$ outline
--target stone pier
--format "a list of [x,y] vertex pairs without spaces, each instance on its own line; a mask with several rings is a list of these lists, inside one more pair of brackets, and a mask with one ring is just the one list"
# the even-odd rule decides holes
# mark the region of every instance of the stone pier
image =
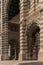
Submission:
[[19,60],[27,60],[27,41],[26,30],[28,19],[27,19],[29,8],[29,1],[25,0],[20,0],[20,49]]
[[2,6],[1,11],[2,19],[1,17],[2,21],[1,20],[2,24],[1,23],[2,27],[2,60],[8,60],[9,59],[8,52],[8,47],[9,49],[8,42],[8,20],[7,7],[7,0],[1,0],[1,4]]

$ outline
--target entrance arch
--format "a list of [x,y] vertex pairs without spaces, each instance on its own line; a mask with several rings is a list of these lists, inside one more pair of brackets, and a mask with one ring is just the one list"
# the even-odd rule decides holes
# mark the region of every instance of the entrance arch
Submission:
[[28,55],[29,55],[28,59],[31,60],[37,60],[38,58],[38,54],[40,46],[40,32],[39,34],[40,30],[40,29],[38,25],[36,24],[38,23],[32,23],[28,29],[27,38],[28,51]]

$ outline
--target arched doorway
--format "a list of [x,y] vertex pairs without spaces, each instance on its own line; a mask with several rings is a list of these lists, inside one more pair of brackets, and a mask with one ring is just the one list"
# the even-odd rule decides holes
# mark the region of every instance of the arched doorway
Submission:
[[28,49],[28,55],[29,55],[28,59],[31,60],[37,60],[38,58],[38,54],[40,46],[40,32],[39,34],[40,30],[40,29],[38,25],[36,24],[38,23],[32,23],[28,29],[27,41]]

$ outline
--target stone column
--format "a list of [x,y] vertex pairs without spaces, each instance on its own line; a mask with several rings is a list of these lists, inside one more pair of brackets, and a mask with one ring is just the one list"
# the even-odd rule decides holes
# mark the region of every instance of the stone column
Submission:
[[20,49],[19,60],[27,60],[27,42],[26,29],[28,20],[27,19],[29,8],[29,4],[28,0],[20,0]]
[[8,60],[9,59],[8,52],[9,45],[8,44],[8,19],[7,6],[7,0],[1,0],[2,8],[1,8],[2,20],[2,25],[1,23],[2,27],[2,60]]

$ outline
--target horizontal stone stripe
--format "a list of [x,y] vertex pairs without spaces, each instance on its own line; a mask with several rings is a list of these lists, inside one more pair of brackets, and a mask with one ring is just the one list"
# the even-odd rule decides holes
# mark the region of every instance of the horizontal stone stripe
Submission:
[[41,42],[40,40],[40,45],[43,44],[43,39]]
[[[24,9],[27,9],[29,7],[28,4],[24,3],[26,4],[22,4],[20,7],[21,10]],[[27,7],[27,8],[26,8],[26,7]]]
[[43,43],[39,44],[42,46],[43,46]]
[[[8,30],[8,26],[2,26],[2,28],[4,28],[4,30],[2,29],[4,31],[5,29],[5,31]],[[5,27],[6,27],[7,28],[5,28]]]
[[[8,45],[2,45],[2,50],[5,50],[5,47],[7,51],[9,47],[8,46]],[[3,48],[3,46],[4,46],[4,47]]]
[[22,44],[27,43],[26,41],[22,40],[20,40],[20,43],[24,43]]
[[20,42],[20,45],[24,45],[28,43],[26,42]]
[[8,52],[3,50],[4,52],[1,53],[5,54],[5,51],[7,55]]
[[23,38],[27,39],[26,38],[25,32],[24,35],[22,35],[24,34],[20,35],[20,39],[25,39]]
[[26,26],[25,29],[23,26],[22,28],[21,26],[20,31],[22,30],[26,30]]
[[3,34],[2,32],[3,37],[4,35],[7,36],[8,36],[8,31],[3,31],[2,29]]
[[30,3],[28,3],[24,2],[26,3],[21,4],[23,3],[19,3],[22,5],[19,7],[28,7],[28,4]]
[[41,30],[40,31],[40,35],[42,35],[43,33],[43,29]]
[[21,33],[20,37],[25,37],[25,33],[24,35],[22,34]]
[[24,31],[20,31],[21,36],[23,34],[27,32]]
[[27,45],[21,45],[22,47],[27,48]]
[[43,27],[41,25],[40,29],[43,30]]
[[43,21],[40,26],[40,28],[43,27],[42,23],[43,25]]
[[1,46],[5,46],[3,45],[7,46],[8,44],[8,42],[1,42],[4,44]]
[[[20,45],[22,45],[20,46],[24,45],[24,44],[21,43]],[[25,43],[25,45],[26,47],[27,45],[27,43]]]
[[20,31],[25,31],[26,29],[26,27],[22,27],[21,26]]
[[40,38],[40,41],[43,41],[43,38]]
[[25,0],[21,0],[20,3],[20,5],[23,4],[27,3],[27,0],[23,1]]
[[20,37],[21,42],[22,41],[25,41],[27,39],[24,37]]
[[[6,48],[6,49],[8,49],[8,44],[5,45],[3,42],[2,48],[3,50]],[[5,46],[3,47],[3,46]],[[3,49],[3,48],[5,48]]]
[[[7,48],[8,44],[9,43],[3,43],[2,47],[4,48],[5,48],[5,47],[5,45],[7,49],[8,47]],[[4,47],[3,47],[3,46],[4,46]]]
[[25,41],[27,39],[23,38],[21,38],[19,39]]
[[[9,46],[8,46],[8,43],[3,43],[2,48],[3,50],[5,49],[5,50],[7,49],[8,50]],[[4,49],[3,48],[4,48]],[[6,48],[6,49],[5,49]]]
[[8,41],[3,41],[1,42],[5,45],[8,45]]
[[22,29],[20,29],[20,33],[23,33],[21,32],[25,33],[26,32],[26,28]]
[[[21,8],[21,12],[23,9],[24,13],[26,11],[28,10],[29,6],[21,6],[20,10]],[[27,10],[26,10],[26,9],[27,9]]]
[[[23,32],[21,33],[20,34],[21,39],[23,37],[21,36],[25,37],[27,35],[25,34],[27,33]],[[23,35],[23,34],[24,34],[25,35]]]
[[40,38],[43,38],[43,36],[40,36]]
[[8,37],[8,33],[6,34],[7,33],[3,33],[3,36]]
[[3,39],[4,38],[8,38],[8,35],[6,35],[2,34]]
[[21,51],[26,50],[28,49],[26,48],[22,48],[24,47],[20,48],[20,50],[23,50]]
[[5,40],[6,39],[7,41],[8,37],[1,36],[3,37],[2,40]]
[[[2,41],[6,40],[5,41],[9,41],[7,40],[8,38],[5,38],[3,36]],[[3,38],[4,38],[4,39]]]
[[43,43],[43,40],[40,40],[40,43]]

